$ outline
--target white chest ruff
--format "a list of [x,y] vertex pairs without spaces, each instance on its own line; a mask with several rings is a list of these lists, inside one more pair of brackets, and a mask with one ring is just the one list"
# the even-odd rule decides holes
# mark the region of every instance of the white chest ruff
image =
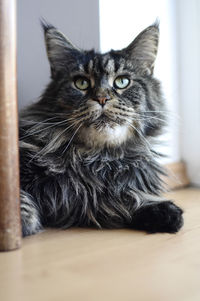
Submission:
[[100,146],[98,147],[105,146],[117,146],[123,143],[130,137],[131,133],[130,128],[126,125],[117,125],[113,127],[112,127],[108,125],[103,128],[104,129],[99,130],[92,126],[87,129],[84,136],[84,141],[87,145],[94,146]]

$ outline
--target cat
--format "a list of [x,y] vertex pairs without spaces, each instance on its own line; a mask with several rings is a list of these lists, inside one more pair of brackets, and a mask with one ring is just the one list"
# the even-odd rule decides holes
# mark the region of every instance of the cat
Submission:
[[46,227],[58,227],[66,229],[73,226],[84,227],[109,228],[129,228],[143,230],[149,233],[163,232],[176,233],[183,225],[182,209],[169,200],[165,200],[161,195],[164,189],[163,176],[165,172],[156,159],[160,156],[153,148],[153,138],[161,134],[166,122],[166,110],[159,81],[153,77],[154,65],[158,49],[159,35],[159,24],[155,23],[142,31],[129,46],[121,50],[112,50],[104,54],[97,53],[93,50],[88,51],[82,50],[73,45],[59,30],[49,23],[43,21],[42,23],[51,71],[51,81],[37,103],[32,104],[20,113],[20,165],[21,187],[21,215],[23,236],[34,234],[42,230]]

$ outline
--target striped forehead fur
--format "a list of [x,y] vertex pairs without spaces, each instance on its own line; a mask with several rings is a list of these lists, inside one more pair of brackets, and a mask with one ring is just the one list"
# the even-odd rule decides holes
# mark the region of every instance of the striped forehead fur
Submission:
[[108,58],[107,63],[104,68],[105,68],[105,71],[109,74],[110,74],[114,73],[115,69],[115,63],[113,59],[109,59]]
[[[90,74],[94,72],[99,74],[102,73],[108,74],[112,74],[116,72],[116,63],[114,59],[109,55],[111,54],[106,54],[106,55],[95,57],[93,58],[95,59],[90,59],[90,60],[86,66],[85,71]],[[122,70],[123,66],[123,60],[122,58],[120,65],[120,69]]]

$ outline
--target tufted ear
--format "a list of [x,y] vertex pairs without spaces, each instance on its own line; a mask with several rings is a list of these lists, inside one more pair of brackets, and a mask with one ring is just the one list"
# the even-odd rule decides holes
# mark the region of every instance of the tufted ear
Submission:
[[66,66],[73,60],[76,55],[76,54],[81,51],[76,47],[59,31],[52,25],[48,23],[44,20],[41,20],[41,24],[43,28],[44,31],[46,47],[47,53],[51,68],[52,76],[53,77],[59,72],[66,69]]
[[157,53],[159,40],[159,24],[160,23],[156,22],[154,24],[148,27],[140,33],[130,45],[122,50],[125,54],[127,56],[132,60],[135,60],[138,65],[139,68],[143,70],[145,74],[153,74],[154,66],[155,61]]

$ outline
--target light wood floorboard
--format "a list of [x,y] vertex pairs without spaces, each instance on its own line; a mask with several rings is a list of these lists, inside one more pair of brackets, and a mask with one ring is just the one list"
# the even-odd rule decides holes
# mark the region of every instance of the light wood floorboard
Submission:
[[50,230],[31,237],[25,238],[21,249],[13,252],[5,253],[0,253],[0,301],[7,301],[17,300],[24,301],[100,301],[200,301],[200,190],[193,188],[186,188],[167,195],[184,209],[185,226],[178,234],[157,234],[149,235],[143,232],[128,230],[98,230],[90,229]]

